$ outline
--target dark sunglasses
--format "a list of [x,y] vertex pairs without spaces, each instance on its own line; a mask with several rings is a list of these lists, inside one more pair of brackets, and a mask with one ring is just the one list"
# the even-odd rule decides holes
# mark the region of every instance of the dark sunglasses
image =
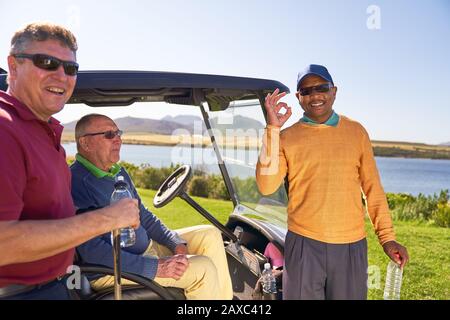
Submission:
[[66,75],[73,76],[77,74],[79,66],[78,63],[71,61],[64,61],[52,56],[43,54],[15,54],[14,57],[19,58],[24,58],[32,60],[33,64],[38,68],[50,71],[54,71],[58,69],[61,64],[63,65],[64,71]]
[[122,130],[118,130],[114,131],[110,130],[109,131],[94,133],[90,133],[83,135],[83,137],[88,136],[102,135],[107,139],[113,139],[117,136],[121,137],[123,133],[123,131]]
[[313,90],[314,92],[325,93],[327,92],[334,86],[330,83],[326,83],[324,84],[323,84],[315,86],[302,88],[299,88],[299,92],[301,96],[306,96],[312,94]]

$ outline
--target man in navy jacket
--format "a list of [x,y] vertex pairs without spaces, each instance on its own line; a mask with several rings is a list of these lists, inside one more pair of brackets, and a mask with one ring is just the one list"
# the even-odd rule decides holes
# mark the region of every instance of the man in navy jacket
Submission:
[[[75,131],[78,153],[71,167],[72,177],[72,196],[77,209],[97,208],[109,205],[111,195],[114,189],[115,178],[120,175],[124,177],[134,198],[138,199],[141,225],[136,231],[136,243],[132,246],[123,248],[121,257],[123,271],[139,274],[164,286],[183,288],[187,299],[231,299],[233,294],[226,257],[220,232],[212,226],[196,226],[174,231],[170,230],[144,206],[126,170],[119,165],[122,132],[110,118],[96,113],[82,117],[77,123]],[[109,232],[91,240],[78,247],[78,252],[82,261],[113,267],[112,246]],[[91,278],[94,289],[99,289],[113,285],[113,278],[110,276]],[[122,284],[128,284],[125,279]]]

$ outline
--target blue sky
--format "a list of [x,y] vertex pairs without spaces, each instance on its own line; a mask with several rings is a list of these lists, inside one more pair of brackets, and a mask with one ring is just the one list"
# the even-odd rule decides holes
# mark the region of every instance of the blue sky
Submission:
[[[275,79],[295,90],[296,73],[310,63],[319,63],[327,66],[338,88],[335,110],[360,122],[366,127],[372,139],[433,143],[450,142],[450,2],[446,0],[416,1],[396,0],[288,1],[240,0],[216,1],[202,0],[180,1],[72,1],[58,0],[22,1],[1,1],[0,66],[5,67],[11,37],[14,31],[29,22],[45,20],[63,24],[71,28],[79,42],[78,61],[83,69],[119,69],[172,71],[231,75]],[[93,109],[77,106],[68,106],[56,117],[63,122],[74,120]],[[166,115],[162,109],[135,108],[137,116],[157,119]],[[302,115],[294,95],[284,98],[295,110],[290,124]],[[106,110],[113,118],[129,115],[129,109]]]

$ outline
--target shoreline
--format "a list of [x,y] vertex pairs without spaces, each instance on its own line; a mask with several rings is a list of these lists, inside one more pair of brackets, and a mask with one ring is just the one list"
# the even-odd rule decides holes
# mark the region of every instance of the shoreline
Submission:
[[[427,145],[422,143],[409,143],[382,141],[373,140],[372,144],[374,156],[379,157],[413,159],[449,160],[450,160],[450,146]],[[208,137],[184,137],[157,135],[129,135],[131,136],[124,135],[122,139],[122,144],[149,146],[161,146],[172,147],[177,146],[203,148],[210,147],[211,143]],[[240,143],[233,139],[229,144],[225,141],[224,145],[219,142],[219,146],[223,145],[228,146],[234,149],[242,149],[257,150],[259,146],[258,141],[250,140],[245,140]],[[62,135],[61,143],[76,143],[72,133]]]
[[[123,143],[125,145],[138,145],[145,146],[168,147],[173,147],[177,146],[180,147],[186,147],[205,148],[210,147],[210,145],[202,144],[203,145],[197,144],[192,145],[190,144],[185,144],[155,143],[149,143],[131,142],[124,140]],[[377,157],[389,158],[412,159],[416,159],[439,160],[450,160],[450,156],[446,157],[430,157],[415,155],[406,156],[404,155],[395,155],[391,154],[379,153],[374,150],[374,156]],[[60,143],[75,143],[75,141],[64,140]],[[243,149],[242,147],[237,149]],[[255,149],[254,147],[250,149]]]

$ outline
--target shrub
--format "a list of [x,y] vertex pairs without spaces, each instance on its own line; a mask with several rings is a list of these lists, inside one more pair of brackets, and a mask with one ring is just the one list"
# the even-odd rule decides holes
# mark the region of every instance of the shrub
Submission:
[[439,226],[449,228],[450,226],[450,205],[447,204],[449,203],[443,204],[439,203],[438,206],[437,210],[434,212],[432,217],[435,223]]
[[139,174],[140,168],[137,166],[133,164],[123,161],[122,161],[118,163],[127,171],[130,176],[132,180],[136,186],[139,181]]
[[443,204],[445,205],[449,203],[450,197],[449,190],[447,189],[443,190],[442,189],[438,198],[438,202],[439,204]]
[[402,207],[403,207],[405,203],[409,202],[414,200],[414,197],[412,195],[403,193],[396,193],[398,194],[392,193],[386,193],[388,205],[391,210],[395,208]]
[[208,178],[206,177],[194,176],[196,177],[193,177],[189,184],[188,188],[188,192],[193,196],[206,197],[208,197],[209,193],[209,187]]
[[70,156],[66,157],[66,162],[69,167],[75,160],[75,157],[73,156]]
[[166,176],[162,170],[155,168],[151,167],[147,167],[143,169],[140,177],[139,186],[143,188],[149,189],[158,190],[159,187],[166,178]]
[[211,198],[218,199],[229,200],[230,198],[229,194],[224,181],[222,177],[218,175],[210,175],[208,178],[208,184],[209,196],[207,196]]
[[401,220],[410,220],[429,221],[434,220],[437,225],[447,227],[449,226],[449,194],[449,190],[442,190],[439,195],[426,196],[420,193],[417,197],[407,194],[394,194],[388,193],[387,196],[388,203],[394,219]]

